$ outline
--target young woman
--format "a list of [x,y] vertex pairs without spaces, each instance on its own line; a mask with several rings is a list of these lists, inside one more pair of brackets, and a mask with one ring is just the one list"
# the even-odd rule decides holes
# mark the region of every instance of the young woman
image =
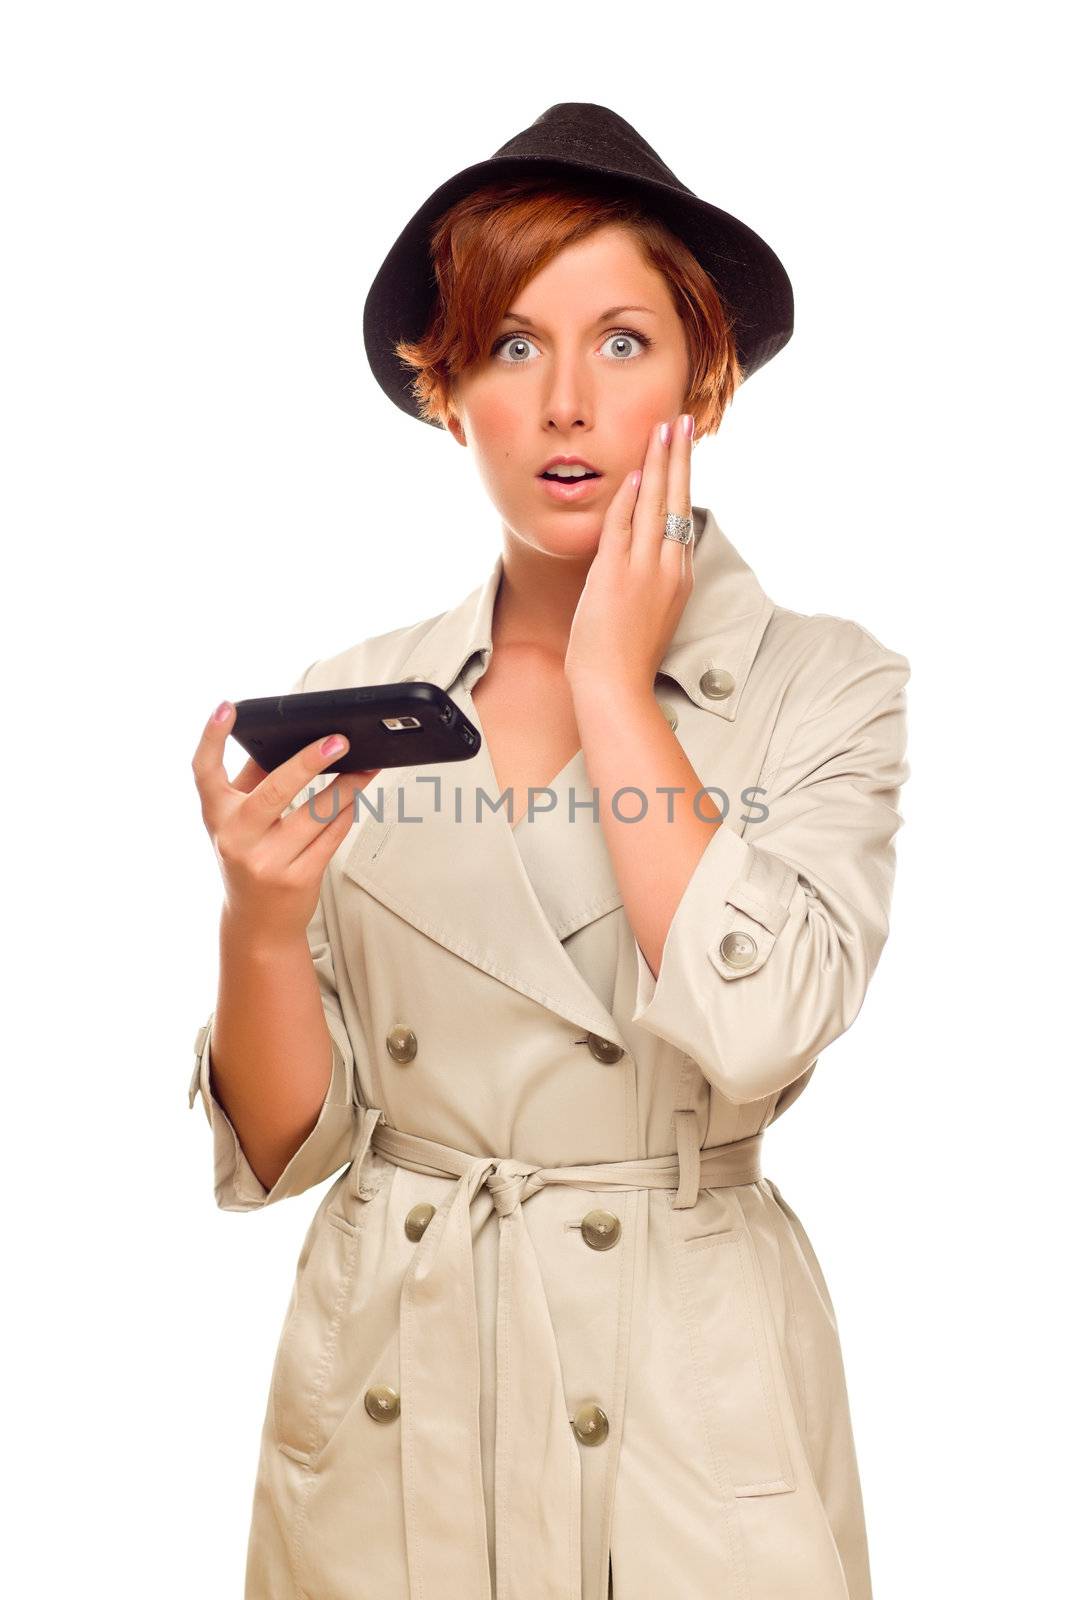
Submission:
[[321,1199],[303,1248],[271,1382],[249,1536],[246,1600],[646,1600],[662,1594],[756,1600],[870,1600],[864,1517],[835,1312],[802,1223],[760,1166],[763,1132],[803,1091],[821,1054],[856,1018],[886,939],[905,760],[907,662],[853,621],[779,607],[689,488],[693,443],[716,429],[736,387],[790,338],[793,299],[781,263],[753,231],[684,188],[631,126],[602,106],[566,104],[434,193],[395,243],[367,298],[365,333],[371,367],[391,400],[468,448],[502,527],[503,548],[485,582],[453,608],[314,663],[294,686],[308,690],[417,679],[446,688],[483,733],[470,761],[336,777],[339,814],[324,824],[304,801],[329,776],[333,747],[312,746],[267,776],[251,762],[231,785],[221,761],[233,710],[226,702],[204,730],[193,765],[225,885],[218,1006],[198,1035],[194,1079],[214,1133],[216,1201],[227,1210],[261,1209],[345,1169]]

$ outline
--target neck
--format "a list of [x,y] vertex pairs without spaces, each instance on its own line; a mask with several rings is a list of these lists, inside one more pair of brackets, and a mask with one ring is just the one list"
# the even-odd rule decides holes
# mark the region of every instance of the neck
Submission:
[[533,548],[505,529],[502,574],[494,609],[493,628],[495,646],[523,645],[536,648],[563,661],[568,645],[574,614],[592,562],[555,556]]

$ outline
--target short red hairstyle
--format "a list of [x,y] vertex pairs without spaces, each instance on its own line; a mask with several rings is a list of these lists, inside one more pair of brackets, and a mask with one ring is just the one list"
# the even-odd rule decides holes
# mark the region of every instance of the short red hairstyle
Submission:
[[412,386],[422,417],[444,428],[451,413],[451,380],[488,359],[503,314],[526,284],[562,249],[613,223],[630,229],[649,264],[664,276],[684,327],[690,359],[684,409],[695,416],[695,439],[717,430],[727,407],[745,375],[738,362],[732,316],[710,277],[691,252],[663,221],[647,212],[637,196],[587,186],[567,178],[544,177],[495,182],[465,196],[437,218],[429,244],[438,293],[435,307],[421,340],[395,344],[398,358],[416,371]]

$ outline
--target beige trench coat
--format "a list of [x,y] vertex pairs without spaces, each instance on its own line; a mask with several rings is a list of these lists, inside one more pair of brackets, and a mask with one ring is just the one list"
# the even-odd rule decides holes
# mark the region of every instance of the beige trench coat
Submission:
[[[624,1600],[666,1595],[734,1600],[870,1600],[864,1516],[835,1313],[820,1266],[800,1220],[760,1165],[762,1131],[802,1093],[822,1052],[855,1020],[887,937],[905,759],[908,662],[851,620],[792,612],[772,603],[707,510],[695,507],[695,589],[661,667],[656,697],[727,822],[715,832],[675,911],[656,981],[633,937],[600,828],[538,815],[550,895],[535,896],[485,747],[470,761],[384,771],[372,784],[328,870],[308,935],[334,1047],[333,1079],[317,1125],[268,1193],[256,1179],[210,1086],[210,1017],[198,1034],[190,1106],[200,1091],[214,1138],[215,1198],[224,1210],[253,1210],[298,1194],[344,1168],[319,1202],[300,1256],[270,1386],[248,1535],[247,1600],[603,1600]],[[470,689],[488,659],[501,556],[486,582],[452,610],[315,663],[296,684],[310,690],[420,678],[447,688],[477,726]],[[592,795],[581,759],[572,770],[578,806]],[[582,940],[600,994],[569,954]]]

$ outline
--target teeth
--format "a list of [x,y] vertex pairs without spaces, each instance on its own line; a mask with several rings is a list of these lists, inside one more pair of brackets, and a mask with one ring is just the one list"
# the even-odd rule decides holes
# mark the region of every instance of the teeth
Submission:
[[547,468],[547,475],[555,477],[568,478],[582,477],[588,474],[589,469],[582,467],[565,465]]

